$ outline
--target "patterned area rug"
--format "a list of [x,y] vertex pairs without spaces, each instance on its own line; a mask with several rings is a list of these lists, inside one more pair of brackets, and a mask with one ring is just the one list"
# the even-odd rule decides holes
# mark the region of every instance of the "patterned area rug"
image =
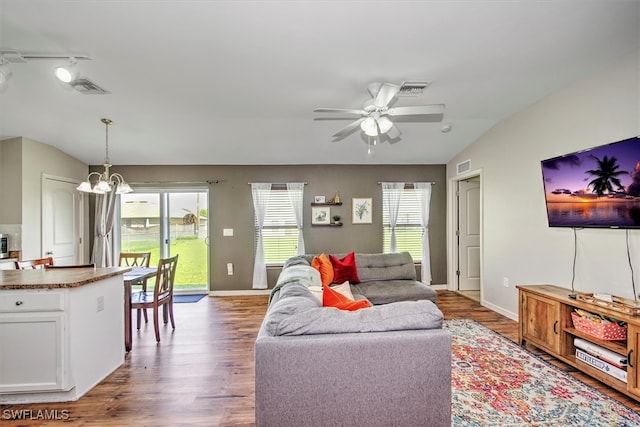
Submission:
[[452,426],[459,426],[613,426],[640,426],[640,415],[614,400],[537,357],[508,339],[472,320],[447,320],[444,325],[452,331]]

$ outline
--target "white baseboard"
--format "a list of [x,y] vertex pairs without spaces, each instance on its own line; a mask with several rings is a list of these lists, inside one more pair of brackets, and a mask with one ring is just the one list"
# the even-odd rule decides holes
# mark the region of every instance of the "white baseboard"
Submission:
[[488,304],[485,300],[481,300],[481,305],[494,311],[502,315],[511,319],[512,320],[518,321],[518,314],[505,310],[502,308],[496,305],[489,303]]
[[235,291],[231,290],[223,291],[211,291],[207,294],[210,296],[247,296],[268,295],[271,293],[271,289],[254,289],[250,290],[239,290]]

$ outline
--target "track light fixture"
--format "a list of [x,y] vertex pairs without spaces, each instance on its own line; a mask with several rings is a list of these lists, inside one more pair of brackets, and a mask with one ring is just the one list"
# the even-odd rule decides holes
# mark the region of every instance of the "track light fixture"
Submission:
[[68,65],[56,67],[54,71],[55,76],[61,81],[70,85],[78,76],[76,64],[78,60],[92,60],[88,55],[72,53],[63,54],[61,53],[27,53],[14,50],[0,50],[0,89],[7,84],[6,82],[11,74],[10,70],[6,72],[3,67],[7,64],[17,64],[29,62],[31,60],[59,60],[63,59],[68,61]]
[[4,91],[8,85],[8,81],[12,75],[12,71],[9,67],[8,63],[3,56],[0,56],[0,92]]
[[68,65],[63,65],[57,66],[54,70],[55,77],[59,80],[64,83],[70,83],[77,79],[78,73],[77,66],[76,68],[77,61],[75,57],[70,57]]

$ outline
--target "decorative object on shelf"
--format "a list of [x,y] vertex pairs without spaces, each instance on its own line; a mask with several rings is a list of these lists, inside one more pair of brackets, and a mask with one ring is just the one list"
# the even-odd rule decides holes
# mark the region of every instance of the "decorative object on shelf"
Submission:
[[340,204],[340,197],[338,193],[336,192],[335,196],[326,203],[333,204]]
[[614,295],[609,295],[604,299],[604,294],[582,293],[577,291],[577,299],[585,302],[603,307],[605,307],[614,311],[625,313],[631,315],[640,315],[640,302]]
[[600,315],[596,315],[581,309],[576,308],[571,314],[571,316],[575,329],[600,339],[608,341],[621,341],[627,339],[627,329],[626,325],[621,325],[617,322]]
[[325,196],[315,196],[314,199],[314,203],[325,203]]
[[333,215],[332,217],[335,224],[340,224],[340,222],[341,216],[339,215]]
[[312,207],[312,224],[317,225],[330,224],[330,207]]
[[372,224],[372,198],[352,198],[352,224]]
[[[128,193],[133,191],[120,174],[116,173],[109,174],[109,172],[111,165],[109,161],[109,148],[108,129],[112,122],[113,121],[107,118],[102,118],[101,121],[105,124],[106,132],[106,141],[105,160],[103,165],[105,169],[104,173],[92,172],[88,175],[87,180],[81,183],[77,188],[79,191],[98,194],[103,194],[111,192],[112,188],[112,185],[116,185],[116,193],[121,194]],[[97,181],[94,186],[91,183],[92,176],[97,176]]]

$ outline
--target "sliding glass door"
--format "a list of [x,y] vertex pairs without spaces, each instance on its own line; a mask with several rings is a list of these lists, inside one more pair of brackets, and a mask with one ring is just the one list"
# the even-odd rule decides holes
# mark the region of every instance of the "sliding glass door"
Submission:
[[154,189],[134,188],[134,193],[120,195],[120,252],[151,252],[151,264],[156,265],[159,259],[180,254],[176,272],[175,293],[206,293],[208,289],[208,193],[206,189],[191,188],[169,189]]

